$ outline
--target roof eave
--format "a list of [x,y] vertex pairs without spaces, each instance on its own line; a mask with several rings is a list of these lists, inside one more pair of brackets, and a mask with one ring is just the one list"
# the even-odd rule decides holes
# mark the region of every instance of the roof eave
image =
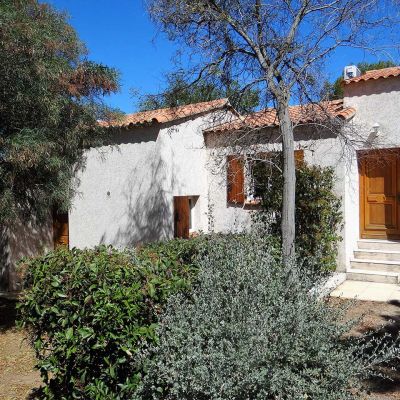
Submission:
[[110,125],[105,127],[109,128],[124,129],[131,129],[149,126],[159,124],[165,124],[182,120],[183,119],[194,117],[204,114],[224,109],[228,109],[237,117],[241,117],[240,115],[229,102],[229,101],[226,97],[225,99],[221,99],[221,101],[225,101],[222,104],[211,107],[209,109],[201,110],[192,114],[184,115],[177,117],[176,119],[166,120],[165,121],[154,118],[133,123],[132,122],[127,124],[116,125],[108,124]]

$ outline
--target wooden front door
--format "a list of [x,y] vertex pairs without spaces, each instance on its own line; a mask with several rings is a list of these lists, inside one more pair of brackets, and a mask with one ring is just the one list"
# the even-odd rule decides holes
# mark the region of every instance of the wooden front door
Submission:
[[394,239],[400,239],[400,151],[396,149],[390,149],[386,150],[376,150],[359,153],[360,185],[360,222],[361,238]]
[[174,237],[179,238],[189,238],[190,213],[189,198],[188,196],[175,196],[174,199]]
[[60,213],[54,212],[53,217],[53,234],[54,246],[55,248],[62,245],[69,247],[69,232],[68,213]]

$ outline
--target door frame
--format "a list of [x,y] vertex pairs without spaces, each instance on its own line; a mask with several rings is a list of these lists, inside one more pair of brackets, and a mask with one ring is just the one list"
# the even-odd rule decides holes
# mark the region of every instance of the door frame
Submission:
[[366,207],[366,200],[365,167],[365,161],[368,157],[378,153],[394,154],[397,156],[396,169],[396,197],[397,201],[396,214],[400,231],[400,205],[398,196],[400,192],[400,148],[384,148],[380,149],[362,150],[357,152],[358,173],[359,179],[359,235],[361,239],[393,240],[400,240],[400,232],[396,234],[392,234],[388,233],[388,230],[384,231],[368,231],[365,229]]

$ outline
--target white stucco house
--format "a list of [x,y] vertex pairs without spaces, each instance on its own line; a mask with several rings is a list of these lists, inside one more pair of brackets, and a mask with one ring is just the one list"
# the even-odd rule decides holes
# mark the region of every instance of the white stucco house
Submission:
[[[231,107],[226,99],[129,115],[110,130],[113,140],[113,145],[90,149],[86,154],[85,166],[77,175],[78,192],[67,215],[57,215],[45,226],[21,230],[18,223],[13,227],[7,249],[9,281],[13,282],[11,265],[22,256],[45,251],[60,243],[80,248],[109,244],[119,247],[132,246],[140,243],[177,237],[187,237],[196,232],[207,232],[211,229],[224,232],[249,227],[251,214],[257,206],[245,163],[238,163],[238,151],[243,152],[242,133],[246,131],[246,141],[250,138],[252,151],[262,152],[280,150],[279,130],[275,110],[267,109],[245,117],[241,116]],[[295,106],[291,108],[291,116],[295,126],[295,142],[296,156],[311,164],[334,167],[336,174],[336,190],[343,202],[344,225],[338,260],[338,269],[347,273],[347,279],[397,283],[400,272],[400,67],[366,72],[363,76],[353,69],[343,84],[344,98],[317,106]],[[315,130],[312,126],[321,125],[325,118],[341,123],[345,134],[341,137],[327,128]],[[346,134],[352,136],[351,146],[344,146]],[[227,162],[221,163],[221,155]]]

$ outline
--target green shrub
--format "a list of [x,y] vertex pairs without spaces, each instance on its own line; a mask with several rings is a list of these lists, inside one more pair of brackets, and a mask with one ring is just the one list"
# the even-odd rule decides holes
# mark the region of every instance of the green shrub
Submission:
[[165,241],[150,243],[138,249],[137,253],[139,258],[145,260],[156,260],[165,264],[173,262],[183,265],[193,266],[199,252],[204,251],[206,247],[207,242],[209,239],[206,235],[202,235],[189,240],[181,239],[177,239]]
[[350,325],[342,323],[343,310],[332,308],[325,302],[319,300],[317,291],[311,289],[314,283],[305,272],[293,265],[289,268],[283,266],[266,251],[267,245],[262,237],[255,236],[218,238],[209,242],[208,251],[201,258],[198,279],[191,296],[178,294],[169,298],[168,305],[159,325],[159,344],[141,352],[143,359],[149,360],[148,372],[135,398],[173,400],[221,400],[284,399],[337,400],[352,399],[359,380],[373,373],[376,364],[399,353],[397,345],[387,347],[380,341],[363,337],[350,341],[344,339],[344,333],[348,331]]
[[46,384],[41,397],[48,399],[128,399],[142,377],[142,365],[137,356],[138,349],[144,342],[153,343],[156,339],[156,325],[159,314],[167,298],[173,293],[188,290],[197,270],[193,262],[198,241],[173,241],[141,248],[138,252],[128,251],[121,252],[109,247],[100,247],[93,250],[59,249],[44,256],[26,262],[25,292],[19,308],[21,322],[29,331],[38,360],[38,367]]
[[[311,166],[301,162],[296,171],[296,249],[298,257],[310,270],[324,273],[335,270],[337,265],[337,250],[341,237],[339,233],[342,224],[341,201],[334,193],[335,174],[332,168],[325,168],[318,166]],[[259,192],[262,198],[262,211],[254,214],[254,219],[258,222],[262,221],[268,228],[269,232],[277,237],[281,237],[281,218],[283,177],[277,168],[271,168],[267,163],[258,164],[254,172],[257,180]]]

